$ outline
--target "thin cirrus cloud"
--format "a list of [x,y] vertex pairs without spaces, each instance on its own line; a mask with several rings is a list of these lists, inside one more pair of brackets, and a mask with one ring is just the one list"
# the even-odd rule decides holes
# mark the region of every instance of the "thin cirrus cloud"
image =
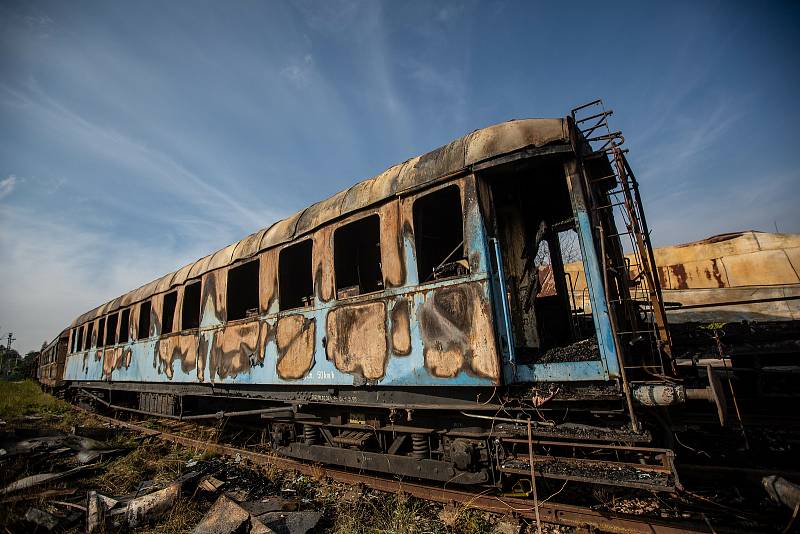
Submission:
[[[343,0],[320,2],[302,0],[294,3],[84,3],[77,7],[53,0],[0,5],[0,246],[5,254],[0,280],[0,334],[13,330],[20,350],[36,349],[81,313],[391,166],[488,124],[530,116],[565,116],[574,105],[602,96],[615,111],[614,123],[626,136],[657,244],[694,240],[716,232],[748,229],[798,231],[799,177],[790,140],[799,118],[791,89],[800,81],[796,61],[798,8],[773,5],[770,10],[742,6],[629,4],[618,14],[594,12],[589,18],[581,6],[532,5],[515,1],[402,3]],[[586,45],[600,27],[614,36],[613,49]]]

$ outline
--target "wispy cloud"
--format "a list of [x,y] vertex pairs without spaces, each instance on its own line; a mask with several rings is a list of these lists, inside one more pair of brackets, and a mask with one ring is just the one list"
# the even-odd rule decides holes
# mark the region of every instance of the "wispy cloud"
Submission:
[[13,175],[10,175],[0,181],[0,200],[10,195],[13,191],[17,183],[17,177]]
[[307,86],[313,71],[314,60],[312,54],[306,54],[301,62],[294,63],[284,68],[280,71],[281,75],[298,87],[303,88]]

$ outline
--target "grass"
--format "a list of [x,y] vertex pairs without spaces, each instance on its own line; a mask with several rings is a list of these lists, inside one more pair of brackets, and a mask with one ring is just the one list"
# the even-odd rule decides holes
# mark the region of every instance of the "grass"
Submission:
[[63,415],[68,413],[73,409],[68,403],[44,393],[36,382],[29,380],[15,382],[0,381],[0,418],[11,420],[27,415]]
[[157,484],[166,485],[184,473],[186,463],[192,456],[191,452],[181,447],[170,447],[161,443],[144,443],[128,454],[110,462],[102,473],[93,480],[96,490],[107,495],[120,495],[134,492],[142,481],[151,480]]

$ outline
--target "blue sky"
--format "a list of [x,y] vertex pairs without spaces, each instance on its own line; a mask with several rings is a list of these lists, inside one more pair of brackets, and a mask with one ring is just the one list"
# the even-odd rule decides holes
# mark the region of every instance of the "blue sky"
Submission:
[[615,112],[614,124],[623,130],[642,189],[655,245],[695,240],[722,232],[749,229],[800,233],[800,169],[796,163],[800,76],[800,9],[796,3],[676,2],[597,3],[304,1],[292,2],[3,2],[0,6],[0,332],[15,331],[19,351],[37,348],[81,312],[221,247],[383,169],[481,127],[514,118],[564,116],[576,105],[601,96]]

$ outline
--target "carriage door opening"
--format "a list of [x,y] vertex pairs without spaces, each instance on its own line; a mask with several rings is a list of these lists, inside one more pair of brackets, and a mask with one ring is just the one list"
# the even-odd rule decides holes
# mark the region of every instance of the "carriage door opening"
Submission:
[[500,242],[506,286],[506,298],[509,305],[517,364],[536,364],[596,360],[600,358],[591,317],[584,313],[580,303],[585,296],[575,291],[575,278],[580,272],[581,252],[562,161],[539,162],[536,166],[492,175],[489,180],[496,224],[495,233]]

